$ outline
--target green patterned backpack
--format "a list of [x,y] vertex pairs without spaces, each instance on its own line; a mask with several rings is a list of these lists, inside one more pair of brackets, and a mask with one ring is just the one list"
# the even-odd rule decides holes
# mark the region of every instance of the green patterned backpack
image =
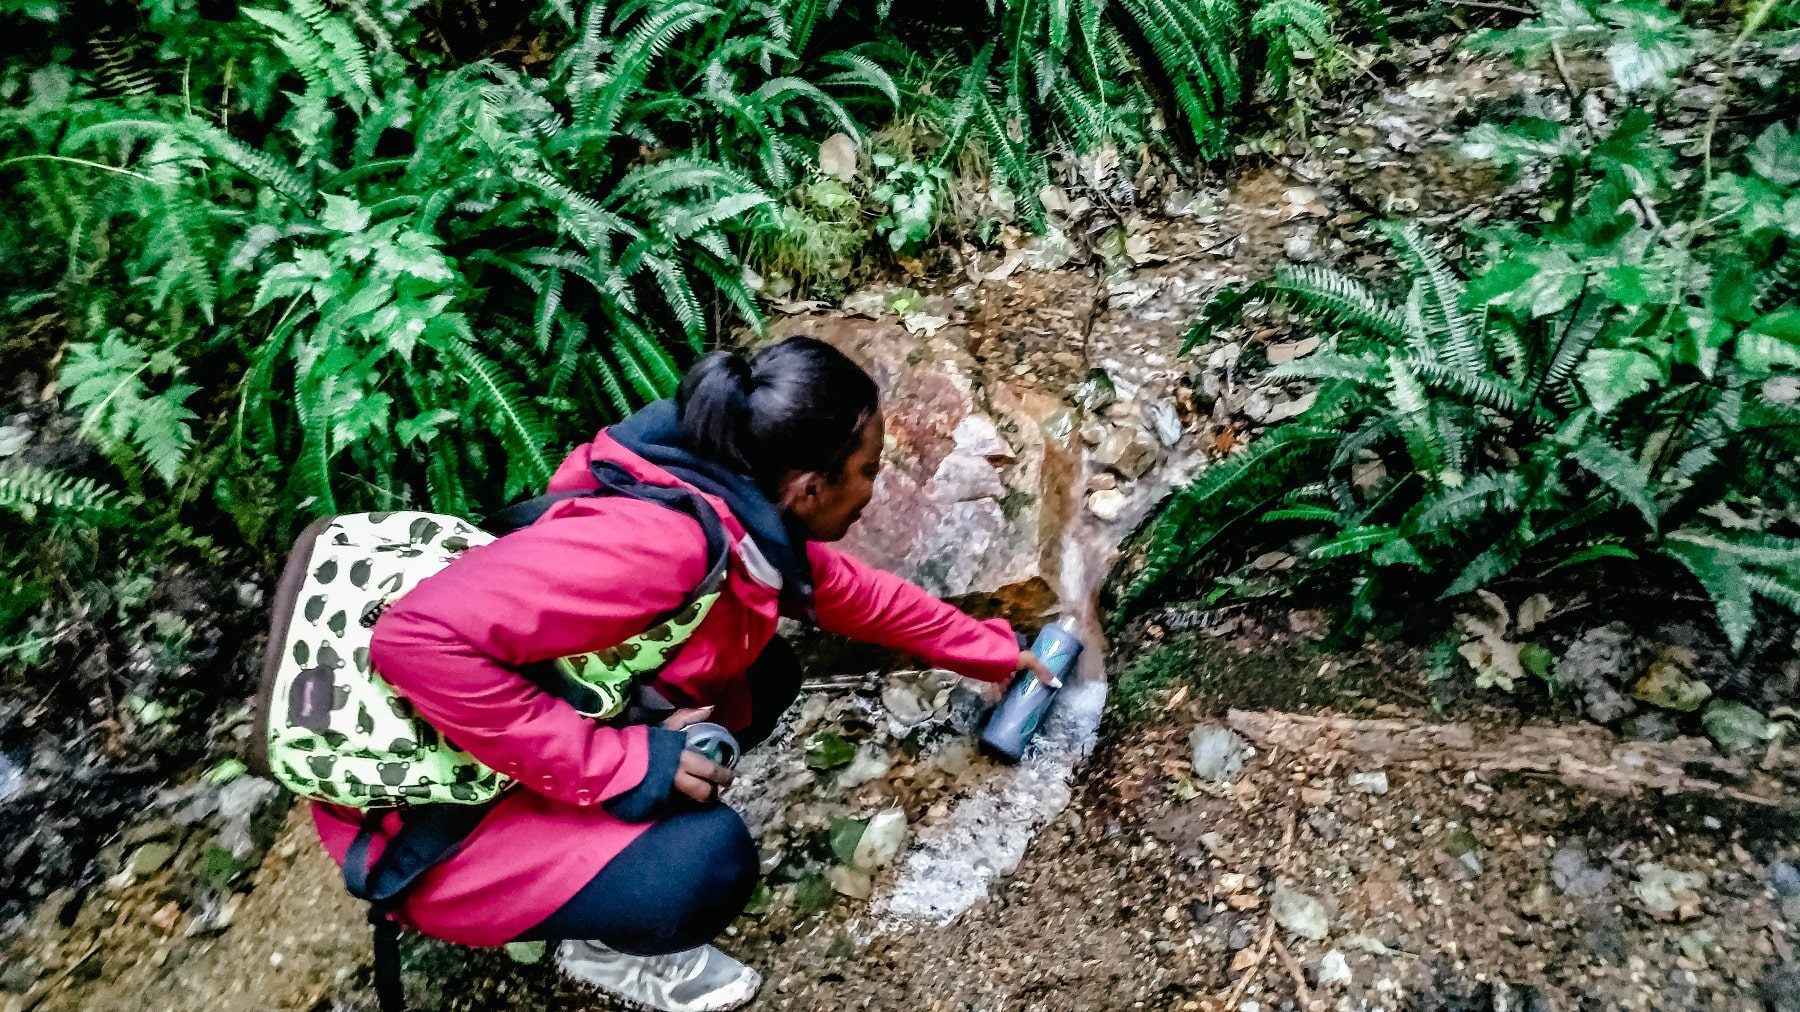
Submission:
[[604,722],[621,719],[645,678],[663,668],[711,611],[725,580],[728,542],[719,519],[702,498],[686,490],[640,483],[614,464],[596,464],[601,489],[545,496],[506,510],[482,529],[454,516],[421,512],[385,512],[330,516],[312,523],[297,540],[273,597],[274,615],[256,702],[248,765],[301,796],[360,809],[439,803],[474,805],[492,800],[511,785],[508,778],[479,762],[431,725],[371,667],[369,646],[375,621],[391,603],[465,552],[538,519],[558,500],[580,496],[622,495],[657,503],[693,516],[707,536],[709,574],[679,607],[627,641],[593,653],[559,658],[521,672],[589,717]]

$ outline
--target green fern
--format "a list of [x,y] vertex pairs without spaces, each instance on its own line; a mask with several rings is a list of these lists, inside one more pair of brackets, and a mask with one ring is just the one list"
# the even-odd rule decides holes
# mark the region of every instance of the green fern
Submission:
[[90,478],[75,476],[10,461],[0,463],[0,509],[10,510],[29,522],[41,511],[87,515],[97,515],[113,512],[125,503],[121,496]]

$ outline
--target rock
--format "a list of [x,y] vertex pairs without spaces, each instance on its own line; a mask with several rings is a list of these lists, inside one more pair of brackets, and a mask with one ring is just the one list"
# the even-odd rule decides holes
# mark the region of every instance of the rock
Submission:
[[1632,886],[1633,893],[1646,910],[1661,920],[1688,920],[1700,915],[1700,891],[1707,885],[1708,879],[1704,873],[1678,871],[1658,863],[1645,863],[1636,868],[1637,877]]
[[1622,623],[1588,629],[1571,645],[1558,662],[1556,672],[1557,680],[1577,691],[1582,698],[1584,711],[1591,719],[1601,723],[1610,723],[1634,711],[1637,707],[1620,689],[1635,679],[1642,669],[1644,652],[1635,635]]
[[859,746],[855,758],[839,773],[837,782],[840,787],[848,790],[879,779],[887,775],[892,766],[892,759],[887,750],[872,742]]
[[0,751],[0,804],[10,801],[25,790],[26,778],[23,769],[4,753]]
[[1307,263],[1317,260],[1320,255],[1314,244],[1311,236],[1307,234],[1297,234],[1288,237],[1283,244],[1283,252],[1289,260],[1299,263]]
[[1271,899],[1270,912],[1279,926],[1290,933],[1314,941],[1322,940],[1329,935],[1329,916],[1323,903],[1312,895],[1280,885],[1275,890]]
[[1564,844],[1552,857],[1551,866],[1552,881],[1561,892],[1577,899],[1593,899],[1605,891],[1612,881],[1612,872],[1606,868],[1591,866],[1587,848],[1578,841],[1571,841]]
[[1549,883],[1540,881],[1533,886],[1520,901],[1518,909],[1522,916],[1541,921],[1548,921],[1557,913],[1558,907]]
[[253,776],[242,776],[224,785],[218,792],[218,814],[221,824],[218,839],[220,846],[242,865],[248,866],[258,861],[277,833],[281,817],[286,807],[280,789],[272,782]]
[[907,833],[907,822],[904,811],[898,809],[888,809],[870,819],[855,847],[851,862],[852,866],[863,871],[872,871],[888,865],[899,853]]
[[1087,504],[1089,510],[1096,518],[1109,523],[1118,519],[1127,503],[1127,498],[1124,493],[1116,489],[1103,489],[1093,493],[1088,497]]
[[888,718],[889,727],[895,737],[904,738],[916,728],[940,721],[946,716],[957,678],[953,673],[932,669],[897,673],[889,677],[880,695]]
[[1384,771],[1351,773],[1347,778],[1347,784],[1351,789],[1374,795],[1385,795],[1389,788],[1388,779]]
[[1092,368],[1075,391],[1074,396],[1075,402],[1090,414],[1098,414],[1113,404],[1117,399],[1117,391],[1110,376],[1103,368]]
[[1121,426],[1110,431],[1093,453],[1096,462],[1128,480],[1136,480],[1157,464],[1162,457],[1162,449],[1143,430],[1133,426]]
[[1143,413],[1157,437],[1165,448],[1174,447],[1180,440],[1183,430],[1183,425],[1175,405],[1168,400],[1156,400],[1145,404]]
[[1662,659],[1653,663],[1633,687],[1632,694],[1637,699],[1655,706],[1680,712],[1690,712],[1699,708],[1711,694],[1711,689],[1703,682],[1689,676],[1685,668],[1672,660]]
[[1758,994],[1768,1012],[1800,1012],[1800,963],[1777,964],[1762,981],[1758,989]]
[[1451,859],[1453,871],[1459,878],[1471,878],[1480,874],[1483,868],[1479,842],[1471,830],[1466,826],[1460,824],[1446,829],[1436,839],[1437,848]]
[[1315,971],[1315,983],[1321,987],[1330,987],[1352,984],[1353,974],[1343,953],[1337,949],[1330,949],[1320,958]]
[[1092,492],[1110,490],[1118,488],[1117,476],[1107,472],[1097,472],[1090,477],[1087,484],[1087,491]]
[[1706,706],[1701,719],[1708,735],[1724,754],[1736,756],[1757,752],[1780,733],[1779,726],[1753,708],[1734,701],[1716,700]]
[[134,850],[124,866],[137,879],[148,878],[168,864],[175,852],[175,846],[167,842],[158,840],[143,844]]
[[771,340],[803,334],[831,343],[867,369],[880,388],[889,437],[873,503],[841,547],[875,567],[888,570],[968,609],[1022,620],[1038,616],[1054,605],[1065,528],[1078,502],[1066,491],[1079,481],[1076,424],[1059,397],[1022,387],[1010,378],[987,378],[968,350],[968,331],[951,325],[933,334],[912,333],[889,317],[877,320],[802,312],[772,322]]
[[1631,740],[1657,742],[1669,742],[1680,736],[1680,728],[1673,718],[1660,711],[1646,711],[1627,718],[1621,726],[1620,731],[1624,737]]
[[1195,773],[1201,779],[1212,782],[1229,782],[1235,779],[1250,754],[1250,747],[1247,741],[1231,729],[1203,724],[1195,728],[1190,735],[1190,745]]
[[833,865],[824,872],[824,879],[836,893],[856,899],[867,900],[873,893],[873,879],[869,873],[841,865]]
[[1793,864],[1783,861],[1777,861],[1770,866],[1770,883],[1778,895],[1785,897],[1800,897],[1800,870]]

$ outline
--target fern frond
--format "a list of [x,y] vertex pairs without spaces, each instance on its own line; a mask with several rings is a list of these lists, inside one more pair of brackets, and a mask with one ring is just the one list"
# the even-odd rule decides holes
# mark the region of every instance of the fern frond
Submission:
[[1704,535],[1696,536],[1684,530],[1671,535],[1659,547],[1660,551],[1686,568],[1712,599],[1717,619],[1733,650],[1740,650],[1746,641],[1755,619],[1751,584],[1741,564],[1709,545]]
[[7,509],[19,514],[27,520],[34,519],[39,510],[88,515],[109,513],[122,504],[122,497],[116,492],[101,485],[95,480],[15,462],[0,462],[0,509]]
[[1285,295],[1298,307],[1318,314],[1329,320],[1354,327],[1375,338],[1395,342],[1404,341],[1408,336],[1404,316],[1398,308],[1373,293],[1366,285],[1328,268],[1312,265],[1283,265],[1276,270],[1272,286],[1274,290]]
[[1660,510],[1656,503],[1648,474],[1636,460],[1615,447],[1597,438],[1590,438],[1582,441],[1569,453],[1569,457],[1641,514],[1646,524],[1654,531],[1659,524]]
[[550,441],[548,431],[532,409],[518,385],[471,345],[462,341],[449,341],[445,347],[476,401],[491,412],[490,421],[511,454],[523,461],[533,487],[544,487],[550,477],[551,467],[543,451]]
[[1433,354],[1449,365],[1469,374],[1485,371],[1487,362],[1473,323],[1461,306],[1466,286],[1451,269],[1441,250],[1412,223],[1399,224],[1388,222],[1377,227],[1394,247],[1397,257],[1417,279],[1421,296],[1420,309],[1425,323],[1424,336]]

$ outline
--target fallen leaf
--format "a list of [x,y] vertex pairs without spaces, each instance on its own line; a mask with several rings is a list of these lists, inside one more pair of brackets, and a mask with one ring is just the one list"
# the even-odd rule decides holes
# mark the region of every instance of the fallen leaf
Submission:
[[855,141],[846,134],[839,132],[831,135],[821,143],[818,157],[820,172],[846,183],[854,182],[857,177],[858,153]]
[[1270,345],[1267,349],[1267,357],[1270,365],[1281,365],[1313,353],[1320,345],[1320,338],[1312,337],[1300,341]]

